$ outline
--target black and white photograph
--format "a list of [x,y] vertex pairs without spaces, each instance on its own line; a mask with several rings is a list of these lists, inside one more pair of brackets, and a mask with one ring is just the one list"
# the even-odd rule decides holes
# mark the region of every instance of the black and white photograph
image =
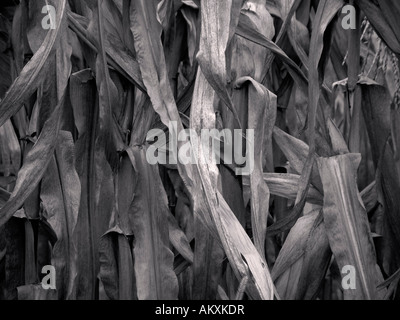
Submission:
[[138,314],[143,302],[143,318],[167,319],[224,317],[233,319],[258,318],[256,311],[267,315],[268,303],[252,301],[269,300],[278,308],[281,301],[400,300],[400,0],[0,0],[0,300],[91,301],[131,301],[124,306]]

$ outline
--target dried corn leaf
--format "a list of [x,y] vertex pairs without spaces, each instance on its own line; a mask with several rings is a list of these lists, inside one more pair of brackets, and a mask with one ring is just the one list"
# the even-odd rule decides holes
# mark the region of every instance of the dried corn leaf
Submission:
[[244,77],[237,80],[235,85],[239,87],[247,85],[248,105],[248,128],[254,131],[254,145],[252,158],[254,158],[254,167],[250,174],[251,215],[253,235],[255,245],[261,256],[265,259],[265,244],[267,224],[267,218],[269,211],[269,204],[270,192],[268,186],[262,178],[263,168],[263,147],[266,142],[272,142],[272,134],[276,119],[276,96],[274,95],[263,86],[250,77]]
[[280,297],[284,299],[292,300],[297,299],[312,299],[317,294],[325,275],[326,269],[330,261],[330,255],[329,246],[322,220],[320,210],[318,209],[298,219],[295,225],[291,230],[281,250],[271,273]]
[[362,203],[361,198],[356,185],[356,173],[360,160],[360,156],[356,154],[348,154],[327,158],[318,158],[318,165],[321,175],[324,188],[324,221],[329,240],[330,246],[341,271],[344,266],[353,266],[356,271],[356,290],[344,290],[344,295],[345,299],[377,299],[381,297],[376,288],[383,279],[382,275],[377,265],[374,245],[365,209]]
[[177,299],[178,290],[176,274],[173,271],[173,255],[169,247],[168,210],[165,191],[162,185],[158,172],[157,167],[149,165],[146,160],[146,148],[131,147],[127,151],[130,159],[134,168],[136,175],[134,198],[131,208],[132,219],[133,225],[132,226],[135,239],[134,244],[134,266],[136,279],[137,295],[139,300],[156,299],[162,299],[166,300]]
[[0,226],[4,225],[23,204],[30,194],[37,186],[43,176],[50,161],[56,145],[60,126],[61,114],[61,110],[65,100],[63,98],[59,104],[53,112],[52,116],[46,122],[41,134],[33,147],[26,157],[24,164],[18,174],[18,178],[13,193],[8,201],[0,210]]
[[81,193],[81,188],[79,178],[75,168],[75,158],[73,140],[70,132],[61,131],[57,143],[55,155],[51,161],[42,180],[40,197],[42,201],[44,210],[43,217],[51,227],[57,237],[57,241],[54,246],[52,254],[52,264],[56,269],[58,295],[60,299],[76,299],[77,289],[77,277],[78,273],[77,264],[78,255],[77,250],[77,236],[75,232],[78,216]]
[[[199,51],[197,55],[197,59],[204,75],[218,96],[233,114],[240,127],[242,126],[238,115],[227,89],[226,61],[225,54],[228,44],[228,40],[232,36],[238,22],[241,7],[237,5],[237,1],[229,0],[223,1],[203,0],[201,3],[201,29]],[[223,26],[230,25],[229,29]]]
[[[295,200],[297,196],[298,187],[299,183],[300,175],[292,174],[266,173],[264,173],[263,176],[267,184],[271,194],[283,197],[291,200]],[[308,192],[307,197],[307,202],[314,204],[321,205],[323,204],[323,195],[317,190],[312,186],[311,186]]]
[[0,103],[0,126],[1,126],[22,107],[22,103],[33,94],[40,84],[43,77],[47,73],[46,65],[49,55],[53,49],[62,26],[63,20],[65,22],[66,0],[62,0],[57,7],[56,22],[56,29],[50,29],[44,41],[38,50],[21,72],[18,78],[14,82],[4,98]]

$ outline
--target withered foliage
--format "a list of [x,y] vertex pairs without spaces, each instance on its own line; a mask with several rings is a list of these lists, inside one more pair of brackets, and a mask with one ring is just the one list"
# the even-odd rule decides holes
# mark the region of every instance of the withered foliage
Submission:
[[[1,2],[0,31],[0,299],[122,299],[126,300],[165,299],[264,299],[397,299],[400,276],[400,153],[400,3],[396,0],[217,0],[16,0]],[[157,127],[167,132],[171,121],[177,122],[177,132],[189,127],[198,133],[203,129],[254,129],[254,171],[248,176],[235,175],[236,165],[214,163],[151,165],[146,159],[148,131]],[[49,265],[56,267],[56,290],[44,290],[42,267]],[[344,30],[342,8],[349,4],[356,8],[356,29]],[[342,285],[343,272],[350,266],[355,270],[355,290],[346,290]],[[55,6],[51,29],[42,28],[46,5]]]

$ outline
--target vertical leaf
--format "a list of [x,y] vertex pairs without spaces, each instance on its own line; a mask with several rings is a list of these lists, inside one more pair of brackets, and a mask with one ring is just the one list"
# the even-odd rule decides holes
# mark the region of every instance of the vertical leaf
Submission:
[[236,85],[240,87],[246,83],[248,86],[248,109],[249,114],[248,123],[248,128],[254,131],[254,169],[250,176],[251,211],[253,236],[255,245],[261,256],[265,259],[265,244],[267,224],[267,219],[269,212],[269,202],[270,194],[268,186],[263,179],[263,157],[265,156],[263,152],[263,147],[266,141],[271,141],[276,118],[276,97],[263,86],[250,77],[245,77],[237,80]]
[[344,295],[345,299],[377,299],[383,297],[377,290],[377,286],[382,282],[383,278],[376,261],[375,250],[368,221],[366,212],[357,188],[356,179],[356,174],[358,166],[360,162],[360,156],[356,154],[346,154],[328,158],[318,158],[318,165],[321,175],[324,188],[324,205],[323,209],[325,226],[327,231],[330,246],[339,266],[340,271],[345,266],[349,265],[354,267],[356,271],[356,290],[344,290]]
[[131,147],[127,150],[128,154],[136,173],[136,177],[134,197],[131,209],[134,238],[134,266],[136,278],[137,294],[139,300],[155,299],[168,300],[177,299],[178,291],[178,285],[176,276],[173,270],[173,255],[169,247],[168,223],[166,195],[161,182],[157,168],[148,164],[146,160],[146,148]]
[[41,186],[41,198],[44,208],[44,217],[54,231],[57,237],[57,241],[53,247],[52,262],[56,269],[58,292],[59,298],[72,299],[76,299],[77,263],[77,239],[75,231],[78,218],[79,207],[81,194],[81,187],[78,174],[75,169],[75,162],[74,147],[71,133],[61,130],[55,155],[48,168],[46,173],[43,178]]

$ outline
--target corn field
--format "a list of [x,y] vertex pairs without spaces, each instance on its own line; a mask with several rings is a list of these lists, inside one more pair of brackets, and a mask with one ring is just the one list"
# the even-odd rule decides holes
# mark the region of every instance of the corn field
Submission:
[[[0,300],[375,300],[400,298],[400,151],[400,1],[389,0],[2,0],[0,6]],[[155,145],[164,145],[157,152],[170,154],[169,139],[183,130],[191,132],[186,142],[179,139],[178,148],[208,159],[202,147],[194,147],[194,135],[210,129],[219,132],[242,131],[239,154],[248,155],[252,150],[253,166],[250,174],[236,174],[243,164],[214,161],[150,163],[148,155]],[[220,142],[221,151],[228,149],[229,139],[222,134],[209,143]],[[167,142],[148,135],[154,130],[165,134]],[[54,274],[54,287],[45,287],[48,275]],[[249,129],[254,135],[250,142]]]

